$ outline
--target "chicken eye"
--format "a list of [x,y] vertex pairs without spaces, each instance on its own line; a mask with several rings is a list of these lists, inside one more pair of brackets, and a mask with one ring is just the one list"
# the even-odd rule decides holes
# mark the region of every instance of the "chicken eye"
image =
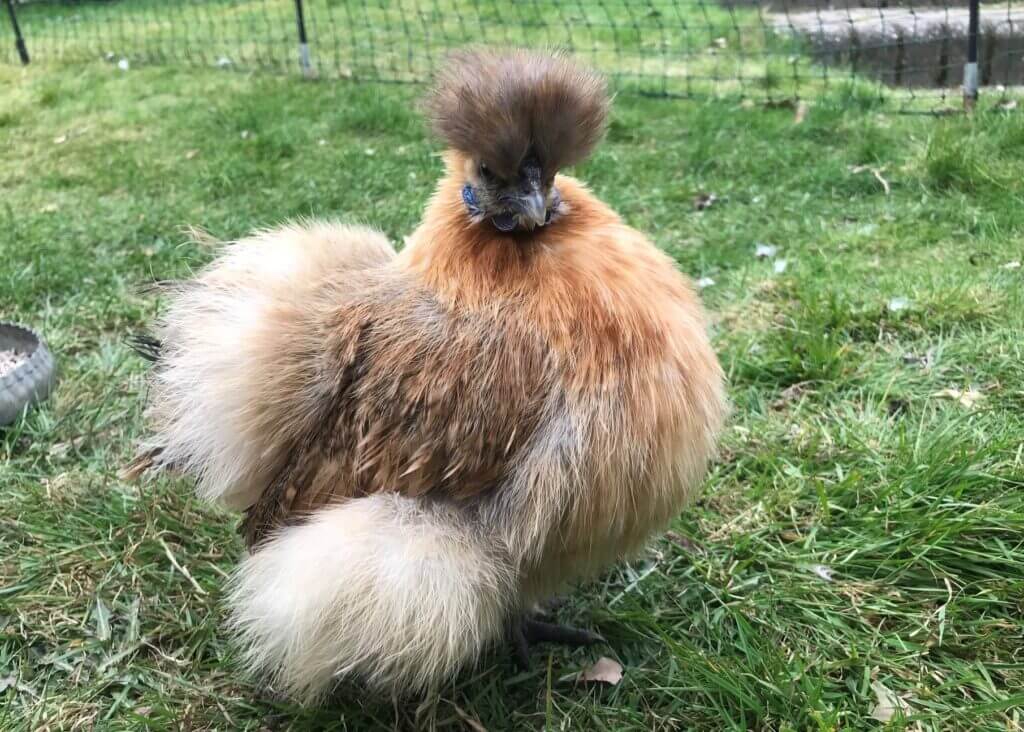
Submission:
[[485,163],[481,162],[478,169],[480,175],[484,180],[489,181],[494,181],[494,174],[490,169]]

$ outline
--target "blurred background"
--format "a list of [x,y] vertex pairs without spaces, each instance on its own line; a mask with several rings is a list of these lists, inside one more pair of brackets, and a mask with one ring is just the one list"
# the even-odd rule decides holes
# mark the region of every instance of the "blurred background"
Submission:
[[65,0],[4,0],[17,15],[30,57],[185,64],[295,72],[366,81],[419,82],[427,80],[448,49],[472,43],[566,48],[615,78],[620,89],[655,95],[678,96],[738,95],[767,99],[803,96],[853,80],[875,80],[872,92],[905,101],[921,97],[941,103],[964,83],[965,65],[973,53],[978,85],[999,89],[1024,84],[1024,5],[970,0],[767,0],[538,0],[502,2],[491,0]]

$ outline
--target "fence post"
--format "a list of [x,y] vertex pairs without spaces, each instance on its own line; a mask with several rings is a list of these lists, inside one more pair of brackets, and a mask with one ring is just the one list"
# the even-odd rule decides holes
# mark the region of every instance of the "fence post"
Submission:
[[978,62],[978,44],[980,17],[979,0],[969,0],[969,15],[968,38],[967,60],[964,71],[963,98],[964,109],[969,112],[973,110],[977,101],[979,92]]
[[302,73],[306,76],[312,76],[312,68],[304,15],[303,0],[295,0],[296,18],[299,42],[299,60]]
[[14,7],[14,0],[6,0],[7,7],[15,37],[15,42],[19,57],[23,65],[28,65],[30,61],[28,53],[20,27],[18,23]]

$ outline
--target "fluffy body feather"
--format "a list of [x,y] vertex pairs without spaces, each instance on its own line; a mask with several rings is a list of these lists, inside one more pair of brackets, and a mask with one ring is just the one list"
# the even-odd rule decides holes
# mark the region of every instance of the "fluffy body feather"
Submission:
[[481,655],[516,614],[562,587],[638,550],[684,506],[701,479],[726,412],[721,370],[709,344],[700,303],[671,260],[571,177],[556,178],[563,214],[536,232],[504,234],[468,218],[461,197],[467,153],[451,151],[446,175],[403,253],[396,255],[381,235],[368,229],[321,223],[287,227],[232,244],[200,277],[173,297],[158,329],[162,348],[154,373],[150,411],[154,434],[146,457],[197,475],[201,495],[246,512],[245,533],[253,552],[236,573],[231,599],[235,626],[247,645],[251,665],[270,674],[283,689],[309,701],[348,676],[400,694],[432,688]]

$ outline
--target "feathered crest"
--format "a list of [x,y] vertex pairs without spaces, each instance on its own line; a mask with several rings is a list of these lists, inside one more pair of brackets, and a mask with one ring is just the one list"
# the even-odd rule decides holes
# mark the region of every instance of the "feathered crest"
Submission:
[[605,81],[600,75],[577,64],[562,54],[519,50],[497,52],[477,49],[458,52],[451,56],[426,101],[426,108],[435,131],[451,148],[481,158],[498,176],[513,176],[528,151],[537,156],[547,176],[553,175],[560,168],[580,162],[587,157],[603,136],[610,103]]

